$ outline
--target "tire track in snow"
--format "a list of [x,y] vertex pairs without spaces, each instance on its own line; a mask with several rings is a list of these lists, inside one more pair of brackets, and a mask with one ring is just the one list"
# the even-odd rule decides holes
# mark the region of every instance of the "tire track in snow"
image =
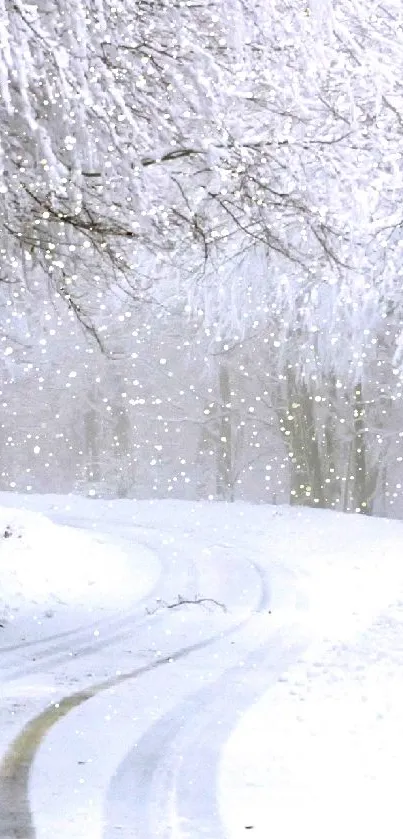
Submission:
[[[175,559],[174,563],[170,560],[162,564],[159,578],[150,592],[137,602],[133,609],[126,612],[125,616],[113,619],[105,618],[86,626],[42,640],[27,642],[15,646],[0,648],[2,665],[1,676],[10,681],[44,672],[44,667],[55,667],[105,650],[125,640],[131,639],[136,631],[144,627],[150,620],[150,615],[146,611],[157,591],[163,589],[164,580],[170,580],[173,575],[172,563],[175,567],[175,579],[179,578]],[[20,666],[15,667],[13,659],[15,652],[23,653],[28,649],[35,651],[34,662],[23,660]],[[196,591],[199,583],[196,564],[191,562],[191,578]],[[263,592],[265,583],[258,565],[251,561],[247,561],[260,578]],[[179,569],[183,578],[189,579],[189,563],[187,563],[185,573]],[[152,549],[150,543],[138,542],[141,548]],[[218,544],[213,547],[228,549],[234,547],[226,544]],[[258,610],[265,609],[262,599],[257,606]],[[8,655],[12,662],[7,666],[5,658]],[[95,631],[98,640],[93,640]],[[263,599],[267,596],[262,594]]]
[[225,833],[222,827],[216,795],[216,782],[222,748],[242,713],[277,680],[280,674],[296,661],[305,648],[305,644],[286,643],[283,632],[277,631],[271,636],[269,649],[266,643],[245,657],[242,663],[228,668],[212,684],[198,691],[156,722],[139,741],[121,764],[110,785],[105,814],[106,824],[103,839],[170,839],[174,836],[196,839],[224,839]]
[[[166,561],[161,566],[159,575],[153,587],[139,600],[134,603],[133,608],[118,617],[106,617],[70,630],[33,641],[27,641],[0,647],[1,665],[1,676],[9,681],[42,672],[45,666],[56,666],[100,651],[126,638],[130,638],[138,625],[143,625],[146,619],[145,614],[147,606],[152,604],[152,599],[164,585],[164,580],[169,580],[173,570]],[[140,541],[136,538],[136,544],[155,555],[156,544]],[[26,661],[23,654],[28,651],[34,652],[34,664]],[[21,665],[15,668],[15,652],[22,658]],[[154,529],[148,528],[140,528],[143,532]],[[94,632],[98,637],[94,642]],[[104,641],[102,635],[108,636]],[[196,573],[192,568],[193,577]],[[161,535],[167,537],[167,533]]]
[[259,579],[260,596],[257,605],[246,617],[227,628],[193,644],[182,647],[151,662],[127,672],[100,682],[93,686],[66,696],[57,703],[53,704],[26,725],[10,746],[0,764],[0,839],[35,839],[35,831],[29,798],[29,780],[33,762],[38,748],[51,728],[74,708],[83,704],[100,693],[130,680],[139,678],[143,675],[164,666],[186,658],[193,653],[207,648],[217,641],[230,636],[246,626],[256,613],[269,607],[270,593],[264,572],[257,563],[247,562],[253,568]]
[[[90,633],[104,626],[120,629],[130,619],[140,612],[141,607],[146,606],[161,584],[161,579],[169,570],[160,567],[158,576],[151,588],[139,599],[134,599],[133,608],[125,609],[123,615],[120,613],[119,617],[114,617],[110,615],[106,617],[101,616],[93,621],[82,623],[77,627],[37,639],[8,644],[0,646],[0,652],[2,667],[7,666],[6,658],[15,659],[15,653],[23,654],[27,650],[37,650],[36,659],[44,659],[48,655],[67,650],[71,645],[82,637],[87,641]],[[144,551],[148,551],[155,562],[155,551],[145,542],[141,542],[137,540],[136,544]],[[12,661],[13,666],[16,661]]]
[[[101,653],[105,650],[127,639],[132,639],[136,631],[145,626],[150,619],[148,616],[133,614],[129,617],[119,620],[113,626],[114,630],[123,630],[111,632],[111,621],[97,622],[95,631],[98,639],[94,641],[94,632],[84,635],[78,639],[72,637],[67,644],[63,644],[54,648],[52,647],[40,651],[35,655],[34,663],[28,664],[21,664],[18,668],[7,672],[7,677],[10,681],[44,672],[57,666],[73,662],[97,653]],[[106,638],[102,640],[102,633],[105,629]]]

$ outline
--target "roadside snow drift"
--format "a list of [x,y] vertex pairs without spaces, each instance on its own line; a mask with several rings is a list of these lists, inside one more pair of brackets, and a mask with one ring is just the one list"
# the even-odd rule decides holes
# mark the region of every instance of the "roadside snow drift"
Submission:
[[18,509],[0,507],[0,620],[11,620],[21,613],[33,612],[52,618],[55,609],[65,607],[90,611],[102,609],[128,608],[148,591],[152,582],[149,575],[154,571],[155,561],[151,552],[134,545],[135,559],[130,563],[122,547],[97,534],[54,524],[42,514]]

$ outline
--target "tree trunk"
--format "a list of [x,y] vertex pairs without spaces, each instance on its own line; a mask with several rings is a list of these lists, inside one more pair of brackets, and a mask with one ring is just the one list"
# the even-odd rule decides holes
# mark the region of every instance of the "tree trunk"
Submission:
[[365,435],[366,430],[365,425],[365,406],[363,401],[362,386],[360,382],[355,385],[354,389],[353,408],[354,406],[353,421],[354,436],[353,439],[353,469],[354,483],[353,487],[354,497],[355,512],[367,515],[371,515],[370,481],[367,472],[367,459]]
[[325,416],[323,422],[324,426],[323,433],[324,447],[322,462],[323,460],[322,470],[325,477],[323,490],[325,506],[332,509],[340,507],[342,500],[342,485],[341,476],[338,471],[339,451],[340,447],[338,444],[337,431],[334,412],[337,401],[337,391],[335,377],[333,376],[330,381]]
[[113,443],[114,447],[117,476],[116,485],[116,493],[118,498],[126,498],[131,494],[133,475],[133,452],[131,442],[131,426],[127,411],[124,406],[120,406],[116,418]]
[[282,415],[280,422],[286,444],[289,451],[289,459],[291,471],[290,504],[295,504],[318,507],[325,507],[324,484],[320,449],[315,427],[315,420],[313,408],[313,399],[304,383],[297,384],[291,373],[288,377],[288,410]]
[[218,427],[217,454],[217,495],[224,500],[230,501],[234,501],[233,488],[232,438],[231,395],[231,389],[229,373],[227,365],[221,361],[219,368],[219,379],[220,411]]
[[216,479],[216,449],[217,429],[216,406],[212,409],[210,401],[206,399],[204,409],[204,416],[210,416],[210,420],[206,419],[201,424],[198,444],[197,461],[197,484],[196,489],[198,499],[204,499],[214,494]]
[[86,445],[87,473],[91,480],[95,482],[100,481],[99,456],[99,434],[98,419],[95,407],[90,406],[87,409],[84,416],[85,440]]

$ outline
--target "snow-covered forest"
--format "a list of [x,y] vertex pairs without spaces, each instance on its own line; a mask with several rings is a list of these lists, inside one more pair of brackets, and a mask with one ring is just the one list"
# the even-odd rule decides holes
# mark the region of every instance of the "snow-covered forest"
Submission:
[[0,489],[24,492],[77,492],[96,497],[164,497],[284,502],[403,517],[403,281],[403,5],[396,0],[253,0],[69,0],[42,0],[36,5],[14,0],[0,0],[0,286],[2,393]]

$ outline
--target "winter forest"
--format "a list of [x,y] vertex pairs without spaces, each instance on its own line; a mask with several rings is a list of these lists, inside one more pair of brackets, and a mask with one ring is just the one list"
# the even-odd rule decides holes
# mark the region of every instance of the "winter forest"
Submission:
[[0,0],[0,142],[1,490],[25,492],[71,492],[105,498],[178,498],[298,504],[403,518],[403,5],[401,0],[97,0],[38,0],[37,4],[13,0]]

